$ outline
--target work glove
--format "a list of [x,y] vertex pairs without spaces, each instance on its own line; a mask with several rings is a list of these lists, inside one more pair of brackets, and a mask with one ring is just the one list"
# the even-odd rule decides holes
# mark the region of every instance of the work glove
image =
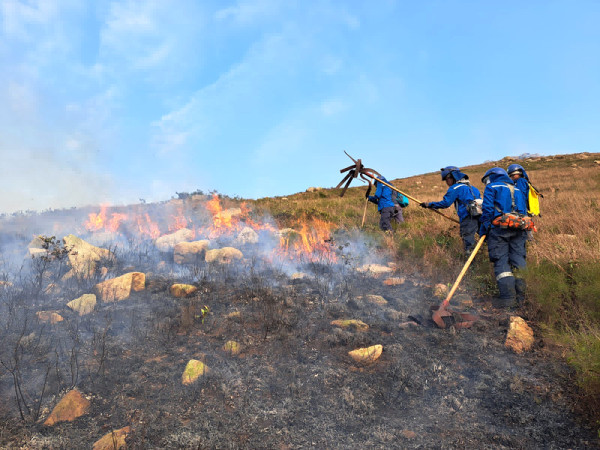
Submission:
[[486,236],[488,233],[491,226],[490,224],[483,224],[483,222],[480,226],[479,231],[478,233],[480,237]]
[[426,202],[422,202],[418,205],[424,208],[430,208],[430,204]]
[[375,196],[371,196],[367,197],[369,201],[374,203],[377,204],[378,204],[379,198]]

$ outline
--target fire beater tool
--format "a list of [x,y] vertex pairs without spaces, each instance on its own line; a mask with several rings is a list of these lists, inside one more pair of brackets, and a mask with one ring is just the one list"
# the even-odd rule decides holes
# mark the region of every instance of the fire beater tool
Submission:
[[[381,180],[382,175],[374,169],[367,168],[363,166],[361,159],[356,160],[350,156],[347,152],[343,151],[355,164],[352,165],[340,170],[340,173],[348,172],[342,180],[335,188],[339,188],[344,184],[340,197],[343,197],[352,180],[359,177],[369,183],[369,190],[371,187],[371,179],[376,181],[403,195],[418,204],[422,203],[421,201],[403,192],[392,185]],[[456,223],[460,223],[459,221],[442,213],[436,209],[432,209],[432,211]],[[363,224],[364,222],[364,213],[363,215]]]
[[[459,284],[483,243],[486,237],[484,234],[479,240],[476,246],[467,260],[455,282],[447,296],[439,306],[433,308],[432,319],[439,328],[445,328],[452,325],[458,328],[470,328],[478,318],[475,314],[468,313],[452,310],[448,307],[450,300],[457,289]],[[455,322],[453,313],[461,317],[461,322]]]

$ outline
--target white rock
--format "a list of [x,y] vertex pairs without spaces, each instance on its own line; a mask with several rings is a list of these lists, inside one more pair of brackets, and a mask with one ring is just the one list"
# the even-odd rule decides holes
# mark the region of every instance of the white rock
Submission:
[[234,241],[236,245],[256,244],[259,240],[259,236],[252,228],[248,227],[244,227],[238,235]]
[[374,274],[388,273],[393,272],[393,269],[389,267],[377,264],[366,264],[361,267],[357,268],[357,271],[362,272],[370,272]]
[[172,251],[177,244],[183,242],[188,242],[194,239],[195,235],[194,231],[184,228],[173,233],[165,235],[155,239],[154,243],[157,248],[162,252],[166,253]]

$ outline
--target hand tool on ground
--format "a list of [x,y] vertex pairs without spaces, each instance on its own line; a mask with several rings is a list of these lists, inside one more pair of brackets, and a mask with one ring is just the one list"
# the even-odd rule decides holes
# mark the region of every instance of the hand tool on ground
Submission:
[[[344,184],[340,197],[343,197],[352,180],[353,179],[359,176],[364,180],[371,184],[370,178],[378,182],[403,195],[418,204],[422,203],[421,201],[403,192],[392,185],[381,180],[382,175],[373,169],[364,167],[360,159],[356,160],[350,156],[347,152],[343,151],[355,164],[340,170],[340,173],[348,172],[342,180],[335,188],[339,188]],[[430,209],[434,212],[456,223],[460,223],[459,221],[442,213],[436,209]]]
[[[439,328],[445,328],[452,325],[458,328],[468,328],[479,318],[473,314],[455,311],[448,308],[450,300],[457,289],[460,282],[464,276],[468,268],[485,240],[486,236],[484,235],[479,240],[476,246],[467,260],[455,282],[444,301],[437,307],[433,307],[432,319]],[[453,313],[459,315],[463,321],[455,323]]]

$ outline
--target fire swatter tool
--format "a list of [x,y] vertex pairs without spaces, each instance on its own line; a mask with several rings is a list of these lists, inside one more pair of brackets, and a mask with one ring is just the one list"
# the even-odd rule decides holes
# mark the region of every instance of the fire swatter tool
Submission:
[[[450,300],[457,289],[459,284],[482,245],[486,237],[484,234],[479,240],[476,246],[467,260],[455,282],[444,301],[438,306],[432,308],[432,319],[439,328],[446,328],[453,325],[457,328],[470,328],[479,317],[470,313],[456,311],[451,309],[448,307]],[[454,314],[455,314],[461,317],[461,321],[457,323],[454,319]]]
[[[360,177],[369,183],[369,190],[371,186],[371,179],[372,179],[388,187],[394,191],[399,193],[418,204],[422,203],[421,201],[409,195],[390,184],[381,180],[382,176],[380,173],[373,169],[367,168],[363,166],[361,159],[357,160],[351,157],[345,150],[344,152],[354,163],[354,164],[345,168],[340,170],[340,173],[348,172],[342,180],[336,187],[337,188],[343,187],[340,197],[343,197],[353,179]],[[455,223],[460,223],[459,221],[442,213],[436,209],[430,209],[434,212]]]

